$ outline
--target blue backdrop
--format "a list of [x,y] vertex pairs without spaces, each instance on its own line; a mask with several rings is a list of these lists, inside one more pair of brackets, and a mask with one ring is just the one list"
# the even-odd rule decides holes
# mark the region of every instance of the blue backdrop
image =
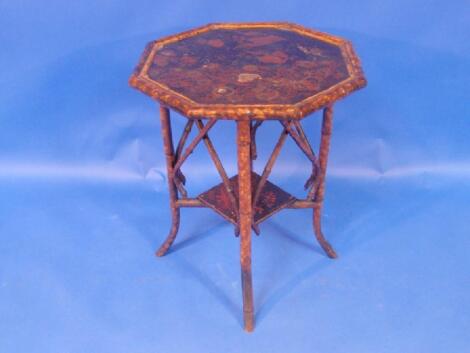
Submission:
[[[449,351],[466,352],[470,343],[470,205],[470,5],[468,1],[372,0],[350,1],[184,1],[0,1],[0,353],[32,353],[247,352],[428,353]],[[325,202],[324,231],[341,257],[333,262],[325,257],[314,240],[309,210],[283,212],[261,225],[262,235],[253,240],[253,271],[257,328],[252,335],[242,331],[238,241],[229,225],[211,210],[184,209],[179,237],[167,257],[156,259],[153,254],[170,227],[165,170],[156,103],[127,86],[127,79],[147,41],[210,22],[287,20],[349,38],[353,42],[370,84],[336,105]],[[297,195],[310,170],[303,155],[289,141],[273,171],[272,180]],[[219,180],[202,145],[184,166],[192,194],[203,191]],[[235,173],[234,123],[217,125],[213,135],[230,175]],[[273,144],[280,126],[267,122],[259,131],[260,166]],[[309,136],[318,144],[319,117],[316,113],[304,121]],[[174,115],[175,132],[183,128],[184,118]]]

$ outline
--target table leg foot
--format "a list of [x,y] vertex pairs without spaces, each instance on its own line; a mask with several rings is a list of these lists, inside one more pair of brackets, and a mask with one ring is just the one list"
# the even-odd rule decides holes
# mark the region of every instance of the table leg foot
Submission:
[[170,231],[165,241],[164,242],[157,251],[156,254],[159,258],[160,257],[166,254],[166,253],[169,249],[174,241],[177,235],[179,229],[180,219],[180,214],[179,209],[175,209],[173,212],[172,217],[172,223]]
[[337,258],[337,254],[333,248],[325,238],[322,231],[321,226],[321,209],[319,208],[315,208],[313,212],[313,217],[314,231],[316,238],[320,245],[327,255],[328,257],[333,258],[331,259]]
[[248,332],[252,332],[254,329],[254,315],[253,310],[252,287],[252,280],[251,271],[242,271],[242,289],[244,305],[243,313],[244,325],[244,329]]
[[252,278],[251,267],[251,263],[247,266],[242,264],[242,287],[243,305],[243,309],[244,329],[249,332],[252,332],[254,329],[254,320],[253,297]]
[[247,332],[253,332],[254,330],[254,316],[252,312],[244,312],[244,330]]

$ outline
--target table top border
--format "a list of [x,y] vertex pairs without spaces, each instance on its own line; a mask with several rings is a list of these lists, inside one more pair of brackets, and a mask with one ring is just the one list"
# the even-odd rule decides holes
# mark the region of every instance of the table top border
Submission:
[[[130,85],[152,97],[162,104],[179,112],[189,118],[219,118],[231,120],[258,119],[299,119],[344,97],[350,93],[365,86],[366,82],[359,60],[353,49],[351,42],[343,38],[287,22],[246,22],[244,23],[212,23],[186,31],[164,37],[148,43],[140,61],[129,80]],[[349,74],[348,78],[318,93],[293,104],[203,104],[196,102],[161,83],[153,80],[147,75],[151,63],[158,50],[169,43],[175,42],[215,29],[239,29],[241,28],[272,28],[292,31],[330,43],[340,48],[346,63]]]

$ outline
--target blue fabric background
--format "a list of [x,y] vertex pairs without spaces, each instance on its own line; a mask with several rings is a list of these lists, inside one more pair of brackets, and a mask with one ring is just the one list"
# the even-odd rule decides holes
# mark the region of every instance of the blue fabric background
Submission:
[[[30,1],[0,1],[0,353],[20,353],[259,352],[415,353],[468,352],[470,341],[470,132],[470,5],[468,1],[389,1],[260,1]],[[340,255],[339,260],[327,260],[314,240],[309,210],[284,211],[261,225],[262,235],[253,239],[253,270],[257,327],[253,335],[242,331],[238,244],[231,227],[210,210],[183,209],[181,230],[172,251],[164,258],[155,259],[153,252],[167,234],[169,219],[165,169],[156,104],[127,85],[128,77],[147,41],[210,22],[287,20],[352,39],[369,82],[367,87],[337,104],[328,173],[323,230]],[[303,155],[289,141],[273,171],[272,180],[299,196],[309,168]],[[197,194],[219,181],[202,145],[184,167],[192,194]],[[230,175],[236,174],[234,123],[219,124],[212,134]],[[260,168],[279,131],[278,124],[268,122],[259,129]],[[303,121],[310,137],[318,144],[319,114],[315,114]],[[174,114],[175,133],[181,129],[185,119]]]

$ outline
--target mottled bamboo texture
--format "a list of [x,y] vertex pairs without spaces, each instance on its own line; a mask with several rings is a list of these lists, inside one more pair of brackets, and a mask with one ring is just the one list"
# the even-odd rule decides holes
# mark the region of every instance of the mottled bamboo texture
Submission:
[[251,130],[250,132],[251,123],[249,120],[237,121],[237,141],[239,181],[239,213],[240,217],[239,222],[240,226],[240,256],[242,284],[243,302],[244,324],[245,330],[252,331],[254,327],[253,292],[252,287],[251,256],[251,239],[252,217],[252,198],[251,175]]
[[[230,200],[232,208],[232,212],[234,213],[237,224],[235,230],[235,234],[237,235],[239,234],[238,223],[239,215],[237,202],[228,176],[216,151],[207,133],[203,138],[205,144],[209,154],[218,172],[222,179],[225,188]],[[198,119],[196,123],[200,131],[203,131],[204,127],[202,120]]]
[[[251,260],[251,229],[260,232],[256,225],[265,218],[254,220],[255,208],[259,207],[258,200],[267,183],[270,189],[278,187],[266,181],[287,137],[291,137],[312,164],[312,175],[306,183],[311,185],[306,199],[296,199],[287,194],[283,195],[280,189],[273,194],[280,201],[279,208],[312,208],[315,237],[330,259],[338,256],[322,234],[321,223],[321,215],[325,185],[325,180],[332,126],[333,111],[331,106],[324,107],[319,154],[317,158],[304,132],[300,122],[280,119],[283,129],[265,166],[261,176],[252,175],[252,162],[256,154],[255,131],[261,123],[252,123],[250,119],[237,121],[237,148],[239,173],[237,179],[229,178],[225,170],[208,133],[217,120],[209,119],[206,124],[200,119],[188,120],[175,151],[173,145],[170,115],[169,109],[162,105],[160,109],[161,128],[167,167],[172,222],[170,231],[166,239],[157,252],[158,257],[164,255],[173,243],[178,231],[180,219],[180,207],[211,207],[203,196],[207,194],[209,198],[220,199],[221,195],[215,196],[209,191],[200,195],[198,199],[189,199],[183,186],[185,178],[180,169],[182,165],[202,140],[221,177],[224,193],[228,199],[233,216],[226,218],[235,224],[235,232],[240,234],[240,253],[243,305],[244,326],[247,331],[254,330],[254,317]],[[195,122],[199,132],[184,150],[184,145]],[[178,189],[182,197],[178,198]]]
[[287,130],[283,129],[279,138],[272,153],[268,160],[261,176],[261,178],[257,186],[254,194],[252,203],[254,208],[256,205],[259,197],[264,187],[268,177],[277,158],[287,137]]
[[172,223],[170,231],[166,239],[157,252],[157,256],[163,256],[172,244],[176,237],[179,228],[180,218],[180,211],[176,204],[177,198],[177,190],[173,175],[174,175],[174,151],[171,127],[169,109],[161,105],[160,110],[160,114],[162,137],[164,145],[164,151],[166,158],[168,181],[170,204],[172,219]]
[[319,173],[317,177],[318,185],[316,189],[315,198],[317,205],[313,210],[314,232],[319,243],[330,258],[336,258],[337,254],[325,238],[322,232],[321,223],[321,214],[325,189],[325,180],[326,172],[332,129],[333,110],[332,106],[329,106],[324,109],[321,134],[321,140],[319,156]]
[[[334,259],[337,255],[322,233],[321,220],[327,164],[332,130],[333,103],[367,84],[360,63],[350,42],[341,38],[287,22],[260,22],[255,23],[216,23],[159,39],[148,44],[129,81],[132,86],[152,97],[160,103],[161,129],[167,168],[171,216],[170,232],[156,254],[160,257],[166,253],[174,241],[179,228],[181,207],[210,207],[235,226],[235,235],[239,234],[244,326],[247,331],[254,330],[254,317],[251,260],[251,229],[259,235],[259,224],[284,208],[313,209],[313,226],[316,239],[329,257]],[[270,182],[268,178],[285,141],[290,136],[311,164],[311,174],[305,183],[306,197],[300,200]],[[185,188],[186,178],[180,168],[202,140],[223,182],[191,199]],[[208,134],[218,120],[235,120],[237,125],[237,141],[238,175],[229,178]],[[260,177],[253,170],[253,160],[257,158],[256,131],[265,120],[278,120],[283,129]],[[301,125],[301,119],[323,108],[323,116],[319,151],[316,155]],[[172,136],[169,107],[188,118],[175,150]],[[197,128],[197,134],[185,148],[194,124]]]

